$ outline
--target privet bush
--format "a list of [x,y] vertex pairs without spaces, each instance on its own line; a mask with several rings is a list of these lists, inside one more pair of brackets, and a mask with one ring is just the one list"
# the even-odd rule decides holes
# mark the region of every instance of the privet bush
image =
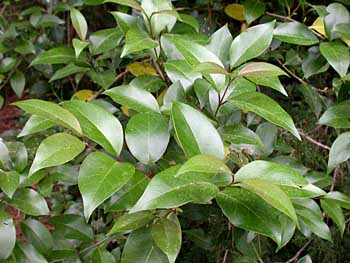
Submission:
[[[343,129],[350,128],[348,111],[350,18],[348,9],[340,3],[332,3],[327,6],[301,4],[314,15],[307,25],[292,18],[265,12],[265,4],[253,1],[226,6],[225,13],[243,22],[242,32],[232,31],[227,23],[208,36],[198,32],[199,22],[184,8],[174,8],[170,0],[109,0],[106,5],[120,11],[111,11],[118,25],[93,32],[88,29],[95,21],[86,19],[80,9],[86,11],[104,3],[90,0],[85,4],[61,4],[52,9],[64,13],[76,33],[69,44],[42,51],[43,47],[33,45],[42,32],[31,29],[30,37],[20,34],[24,46],[17,60],[11,47],[6,47],[6,40],[2,43],[1,73],[11,72],[4,80],[9,81],[17,94],[22,95],[25,75],[17,69],[22,56],[33,51],[39,55],[29,58],[31,69],[44,71],[49,83],[58,83],[68,79],[77,91],[70,100],[53,102],[37,99],[22,100],[13,104],[31,115],[18,136],[18,141],[0,141],[0,181],[2,209],[0,213],[0,258],[8,262],[175,262],[180,252],[184,255],[178,262],[200,262],[201,255],[188,259],[189,242],[204,249],[208,262],[262,262],[261,246],[271,246],[271,239],[274,243],[272,250],[280,251],[298,232],[312,240],[313,235],[332,242],[332,234],[326,222],[337,225],[342,237],[347,223],[342,209],[350,209],[350,197],[336,190],[330,174],[349,158],[350,134]],[[312,171],[298,164],[285,138],[314,140],[297,128],[292,118],[277,101],[288,103],[288,93],[283,84],[294,79],[300,82],[301,91],[311,110],[318,117],[326,104],[330,105],[329,99],[319,95],[319,90],[311,85],[313,76],[324,76],[330,72],[337,101],[324,112],[317,123],[335,128],[340,133],[330,149],[328,165]],[[29,21],[36,29],[41,24],[61,24],[60,18],[33,7],[21,15],[31,15]],[[8,213],[10,206],[25,214],[25,219],[19,224],[25,238],[16,237],[15,223]],[[217,223],[218,232],[215,238],[219,245],[215,248],[209,232],[200,220]],[[17,40],[16,25],[11,24],[1,38],[7,40],[8,33]],[[99,86],[100,90],[85,89],[86,77]],[[27,150],[25,144],[41,143]],[[307,255],[299,262],[311,262]]]

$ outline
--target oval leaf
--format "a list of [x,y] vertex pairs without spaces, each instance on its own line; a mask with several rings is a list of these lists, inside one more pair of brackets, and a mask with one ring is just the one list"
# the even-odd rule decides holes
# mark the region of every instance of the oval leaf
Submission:
[[26,214],[35,216],[46,215],[49,213],[49,208],[48,208],[46,200],[37,192],[32,189],[27,188],[23,188],[16,191],[16,192],[10,202],[10,205],[20,210]]

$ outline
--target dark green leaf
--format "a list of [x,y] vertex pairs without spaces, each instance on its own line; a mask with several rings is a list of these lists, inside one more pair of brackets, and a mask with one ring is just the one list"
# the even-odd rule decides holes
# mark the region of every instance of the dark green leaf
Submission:
[[84,73],[90,70],[89,68],[85,67],[76,66],[75,64],[68,64],[68,65],[56,71],[49,81],[50,82],[61,79],[74,74],[79,73]]
[[284,42],[293,44],[302,45],[311,45],[315,44],[319,42],[317,38],[308,27],[301,23],[297,22],[289,22],[285,23],[282,23],[278,25],[275,29],[273,33],[274,37]]
[[138,212],[130,214],[125,214],[118,218],[114,224],[112,228],[108,233],[107,236],[117,233],[129,232],[140,228],[149,223],[154,217],[153,212],[151,211],[140,211],[142,212]]
[[109,28],[111,29],[106,29],[97,31],[91,34],[89,38],[91,44],[90,47],[90,51],[92,55],[96,55],[110,50],[118,46],[122,38],[122,32],[119,30],[115,28]]
[[75,59],[75,53],[73,49],[68,47],[57,47],[59,48],[54,48],[47,51],[45,51],[40,54],[32,61],[31,65],[46,64],[67,64],[74,61]]
[[344,162],[350,158],[350,132],[345,132],[340,135],[333,143],[330,150],[328,162],[328,170],[329,172],[333,170],[337,165],[343,162]]
[[340,77],[344,77],[346,75],[350,62],[350,57],[349,48],[338,42],[324,42],[320,44],[320,51],[321,53],[325,58],[328,62],[335,70],[340,76]]
[[16,70],[12,75],[10,79],[10,82],[12,90],[15,92],[18,97],[22,97],[24,91],[26,80],[24,75],[20,70]]
[[8,196],[11,198],[17,189],[20,183],[20,177],[17,171],[4,171],[0,170],[0,187],[3,192]]
[[341,237],[343,237],[343,235],[345,228],[345,218],[343,212],[341,208],[337,203],[337,201],[328,199],[321,199],[320,203],[322,208],[324,212],[326,212],[329,217],[335,222],[338,227],[340,231]]
[[46,201],[39,193],[31,189],[27,188],[22,188],[15,192],[14,196],[13,197],[10,202],[10,206],[11,205],[20,210],[26,214],[36,216],[42,215],[46,215],[50,212],[49,211]]
[[10,215],[9,215],[4,211],[3,211],[1,207],[0,214],[0,248],[1,246],[0,253],[0,260],[5,259],[7,259],[11,254],[16,242],[16,230],[14,225],[13,220]]

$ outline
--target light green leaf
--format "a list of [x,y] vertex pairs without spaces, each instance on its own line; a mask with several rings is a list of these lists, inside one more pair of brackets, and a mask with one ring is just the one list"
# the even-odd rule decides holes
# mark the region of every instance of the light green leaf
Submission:
[[175,214],[170,213],[167,218],[161,218],[155,222],[152,226],[152,233],[153,239],[156,245],[166,254],[168,258],[170,263],[176,262],[175,261],[179,252],[180,252],[182,239],[181,228],[180,224]]
[[50,231],[40,222],[36,220],[29,218],[22,222],[21,223],[21,229],[27,241],[31,244],[42,254],[48,256],[50,253],[53,246],[53,240]]
[[145,112],[133,116],[128,122],[125,132],[125,137],[127,145],[132,154],[140,161],[145,164],[152,164],[159,160],[165,152],[170,139],[169,126],[167,119],[158,113],[149,112]]
[[278,244],[280,249],[283,244],[282,236],[283,230],[279,220],[280,212],[266,203],[265,201],[255,194],[242,188],[234,187],[227,187],[226,189],[218,193],[216,199],[224,214],[234,226],[250,231],[251,231],[270,237]]
[[280,187],[267,181],[259,179],[246,179],[241,181],[238,185],[259,196],[266,201],[266,202],[292,219],[295,224],[298,224],[297,216],[294,208],[290,200],[286,194],[282,191]]
[[44,168],[60,165],[68,162],[72,160],[80,154],[85,148],[85,143],[80,140],[76,137],[65,133],[57,133],[50,136],[43,140],[39,146],[35,157],[29,172],[28,176],[32,175],[36,172]]
[[312,263],[312,259],[311,258],[308,254],[304,256],[297,261],[297,263]]
[[70,112],[64,109],[58,105],[53,103],[37,99],[30,99],[28,100],[20,101],[13,104],[30,113],[30,114],[37,115],[40,117],[44,118],[69,129],[80,135],[82,132],[80,127],[79,122]]
[[222,186],[229,185],[232,181],[232,174],[231,170],[227,167],[223,161],[212,156],[204,155],[196,155],[183,164],[174,177],[179,177],[184,178],[197,176],[196,177],[198,181],[205,181],[210,182],[218,186]]
[[123,57],[129,54],[145,50],[146,49],[151,49],[156,48],[159,44],[158,42],[154,40],[144,31],[140,29],[136,28],[132,28],[127,32],[126,36],[125,45],[122,52],[121,57]]
[[13,195],[17,189],[20,183],[20,177],[18,172],[16,171],[2,171],[0,168],[0,187],[3,192],[9,197],[12,198]]
[[117,162],[107,155],[99,152],[93,152],[83,162],[80,169],[78,180],[79,189],[82,195],[84,207],[84,214],[87,221],[94,210],[107,199],[127,183],[129,179],[133,176],[135,169],[131,164]]
[[328,199],[336,201],[341,207],[348,209],[350,209],[350,198],[349,196],[337,191],[333,191],[333,192],[326,193],[328,194],[323,197],[326,199]]
[[9,215],[4,211],[1,208],[0,213],[0,248],[1,246],[0,253],[0,260],[3,260],[8,258],[11,254],[16,242],[16,230],[14,225],[13,220],[10,215]]
[[224,148],[222,140],[219,134],[208,118],[200,112],[186,104],[178,102],[173,102],[171,110],[171,114],[178,142],[188,158],[198,154],[205,154],[214,156],[220,159],[224,159]]
[[222,74],[226,75],[227,73],[225,69],[221,66],[215,63],[211,62],[204,62],[199,64],[193,68],[192,73],[209,74]]
[[83,41],[75,38],[72,40],[72,44],[74,48],[76,58],[78,58],[83,50],[89,45],[89,42],[87,41]]
[[106,202],[106,206],[105,210],[110,211],[123,211],[130,210],[136,203],[143,193],[150,180],[149,178],[142,173],[138,171],[136,171],[132,178],[118,191]]
[[250,81],[258,85],[266,86],[278,91],[284,95],[288,97],[288,95],[286,91],[280,81],[278,77],[261,77],[247,76],[246,78]]
[[123,129],[118,119],[112,114],[97,104],[75,100],[73,101],[67,101],[62,104],[64,108],[68,109],[79,120],[82,131],[85,136],[99,144],[106,150],[111,153],[115,155],[119,155],[121,151],[123,144],[124,139],[123,136]]
[[320,118],[318,122],[319,124],[323,125],[327,125],[336,128],[350,128],[350,109],[349,105],[350,101],[348,100],[347,100],[342,102],[334,104],[327,109]]
[[121,260],[121,263],[168,263],[167,257],[163,254],[159,248],[154,244],[150,227],[146,227],[133,231],[129,236],[125,244]]
[[240,182],[245,180],[258,179],[269,181],[275,184],[282,185],[297,186],[304,186],[308,184],[305,178],[298,173],[293,169],[287,166],[280,164],[272,162],[262,160],[258,160],[249,163],[240,169],[235,175],[235,182]]
[[249,63],[242,67],[243,68],[239,71],[237,76],[252,77],[261,77],[265,78],[276,77],[281,75],[285,75],[288,76],[285,72],[278,67],[272,64],[264,62],[252,62],[254,63]]
[[49,209],[45,199],[37,192],[32,189],[26,188],[22,188],[15,192],[14,196],[13,197],[10,201],[10,205],[20,210],[26,214],[35,216],[46,215],[49,213]]
[[137,26],[137,24],[139,21],[139,19],[137,17],[120,12],[114,11],[110,13],[114,16],[114,17],[120,29],[125,36],[127,32],[130,28]]
[[135,0],[105,0],[104,3],[114,3],[122,5],[128,6],[132,8],[134,8],[138,10],[141,10],[142,9],[139,3]]
[[269,47],[272,40],[273,34],[273,29],[276,21],[271,21],[273,22],[258,25],[247,29],[247,30],[236,37],[233,41],[230,48],[230,63],[231,67],[236,67],[240,65],[246,61],[256,57],[260,55]]
[[350,23],[338,23],[340,24],[336,24],[333,30],[334,32],[339,34],[339,35],[348,39],[350,39]]
[[75,59],[75,53],[73,49],[68,47],[60,47],[56,48],[53,48],[47,51],[45,51],[41,53],[32,61],[31,65],[46,64],[67,64],[73,62]]
[[79,73],[84,73],[90,70],[89,68],[85,67],[81,67],[72,63],[56,71],[49,81],[50,82],[61,79],[74,74]]
[[112,235],[116,233],[120,233],[129,232],[138,229],[142,227],[151,221],[154,217],[154,216],[152,211],[143,211],[139,212],[130,214],[125,214],[118,218],[114,224],[112,228],[108,233],[107,236],[108,236]]
[[46,118],[36,115],[32,115],[28,120],[23,128],[17,137],[21,137],[25,136],[38,132],[48,129],[54,126],[55,126],[55,122],[51,121]]
[[301,140],[300,136],[297,130],[291,117],[282,107],[269,97],[259,92],[248,92],[246,93],[240,94],[236,96],[230,97],[230,101],[232,101],[235,106],[245,111],[251,111],[261,116],[272,123],[286,129],[290,132],[297,138]]
[[346,75],[350,62],[350,57],[349,48],[338,42],[324,42],[320,44],[320,51],[323,56],[334,69],[340,76],[340,77],[344,77]]
[[330,40],[335,40],[333,39],[339,38],[339,36],[334,30],[337,24],[346,23],[350,23],[350,16],[349,12],[345,6],[339,3],[332,3],[327,6],[326,10],[328,14],[324,17],[324,23],[325,29]]
[[85,40],[88,28],[88,26],[85,18],[82,13],[78,10],[76,8],[72,7],[70,10],[70,16],[72,23],[73,26],[76,32],[79,36],[81,40]]
[[308,27],[301,23],[297,22],[285,22],[287,23],[282,23],[277,26],[274,30],[273,32],[274,38],[276,38],[284,42],[293,44],[302,45],[311,45],[315,44],[319,42],[317,37],[313,34],[311,30],[308,29]]
[[159,106],[154,96],[149,92],[143,89],[135,87],[131,85],[123,85],[108,90],[102,93],[112,98],[116,102],[122,105],[125,105],[139,112],[159,112]]
[[0,137],[0,169],[10,170],[11,160],[10,156],[9,151],[6,145],[2,140]]
[[91,43],[90,47],[90,51],[92,55],[95,55],[100,54],[115,48],[118,46],[122,38],[122,33],[119,29],[115,28],[109,28],[111,29],[106,29],[97,31],[91,34],[89,38],[90,43]]
[[177,177],[175,176],[180,166],[175,166],[162,171],[153,178],[146,188],[145,191],[134,207],[129,211],[133,213],[140,211],[161,208],[172,208],[180,206],[190,202],[201,204],[207,203],[215,196],[218,191],[218,187],[209,182],[203,181],[198,181],[195,175],[190,175],[182,178],[181,176]]
[[337,138],[333,143],[330,150],[328,162],[328,172],[330,172],[339,164],[343,162],[344,162],[350,158],[350,132],[347,132],[343,133],[339,136]]
[[345,218],[343,212],[341,208],[338,204],[337,201],[328,199],[321,199],[320,202],[322,208],[324,212],[326,212],[329,217],[335,222],[339,229],[342,238],[345,228]]
[[12,90],[15,92],[18,97],[22,97],[25,86],[26,80],[24,75],[21,71],[17,69],[12,75],[10,79],[10,82]]

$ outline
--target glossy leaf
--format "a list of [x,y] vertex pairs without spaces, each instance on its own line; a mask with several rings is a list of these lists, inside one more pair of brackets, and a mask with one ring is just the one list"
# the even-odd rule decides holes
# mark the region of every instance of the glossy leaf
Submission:
[[10,205],[20,210],[26,214],[36,216],[42,215],[46,215],[49,213],[49,209],[45,200],[40,194],[32,189],[26,188],[22,188],[15,192],[14,196],[13,197],[10,202]]
[[25,136],[38,132],[48,129],[54,126],[55,126],[55,122],[52,121],[46,118],[36,115],[32,115],[28,120],[25,125],[21,131],[18,135],[18,137],[22,137]]
[[138,18],[128,14],[121,12],[114,11],[110,13],[114,16],[114,17],[119,27],[124,35],[127,33],[130,28],[137,26],[137,24],[139,20]]
[[64,133],[57,133],[50,136],[43,140],[39,146],[35,157],[29,172],[29,176],[33,175],[36,172],[44,168],[50,167],[63,164],[68,162],[72,160],[82,152],[85,148],[85,144],[80,140],[74,136]]
[[247,0],[243,2],[245,20],[246,20],[248,24],[252,23],[254,21],[262,15],[264,14],[265,10],[265,5],[263,1]]
[[274,26],[275,22],[271,22],[255,26],[249,28],[244,32],[237,36],[233,41],[230,48],[230,67],[236,67],[248,60],[256,57],[260,55],[269,47],[272,40]]
[[16,242],[16,230],[14,225],[13,220],[10,215],[8,215],[5,211],[1,210],[0,211],[0,248],[1,246],[0,253],[0,260],[3,260],[8,258],[11,254]]
[[311,45],[315,44],[319,42],[317,38],[304,24],[297,22],[289,22],[285,23],[281,23],[275,28],[273,32],[274,38],[276,38],[284,42],[293,44],[302,45]]
[[146,32],[141,30],[137,28],[132,28],[127,32],[126,37],[126,43],[124,47],[122,52],[121,57],[123,57],[129,54],[145,50],[146,49],[152,49],[157,47],[158,46],[158,42],[152,39]]
[[349,49],[342,44],[337,42],[324,42],[320,44],[320,51],[321,53],[325,58],[328,62],[340,76],[340,77],[344,77],[346,75],[350,62],[350,54]]
[[227,74],[227,73],[223,67],[215,63],[211,62],[203,62],[194,67],[195,68],[191,71],[194,73],[207,74]]
[[90,70],[89,68],[85,67],[76,66],[75,64],[68,64],[68,65],[56,71],[49,81],[50,82],[61,79],[74,74],[79,73],[84,73]]
[[10,79],[10,82],[12,90],[15,92],[18,97],[22,97],[24,90],[26,81],[25,76],[20,70],[16,70],[12,75]]
[[333,170],[336,166],[343,162],[344,162],[350,158],[350,132],[345,132],[340,135],[333,143],[330,150],[328,162],[328,170],[329,172]]
[[267,120],[274,124],[282,127],[286,129],[290,132],[297,138],[301,140],[300,136],[296,128],[292,119],[288,113],[280,106],[273,100],[267,96],[261,93],[257,92],[249,92],[234,96],[229,99],[234,103],[236,107],[246,111],[251,111],[261,116]]
[[120,163],[114,160],[105,154],[98,152],[93,152],[83,162],[79,172],[78,183],[79,189],[83,198],[85,220],[88,220],[94,210],[107,199],[113,195],[117,191],[126,184],[129,179],[133,176],[135,169],[131,164],[125,163]]
[[100,106],[93,103],[90,103],[76,100],[74,101],[67,101],[63,103],[63,107],[67,109],[74,114],[75,117],[79,120],[82,131],[85,136],[99,144],[105,149],[109,152],[115,155],[119,155],[121,151],[123,144],[123,129],[118,119],[109,112],[104,109]]
[[341,207],[348,209],[350,209],[350,197],[347,195],[343,193],[337,191],[333,191],[333,192],[326,193],[328,194],[323,197],[326,199],[328,199],[336,201]]
[[105,0],[104,3],[108,2],[128,6],[132,8],[134,8],[138,10],[141,10],[141,6],[139,4],[136,0]]
[[83,41],[75,38],[72,40],[72,44],[74,48],[76,58],[78,58],[84,49],[89,46],[89,42],[87,41]]
[[64,47],[57,47],[59,48],[54,48],[47,51],[45,51],[41,53],[32,61],[31,65],[46,64],[67,64],[74,61],[75,59],[75,53],[73,49],[72,48]]
[[90,47],[90,51],[92,55],[96,55],[110,50],[117,47],[121,40],[122,36],[122,35],[121,31],[115,28],[109,28],[111,29],[106,29],[97,31],[91,34],[89,38],[90,43],[91,43]]
[[252,62],[254,63],[249,63],[244,66],[243,67],[238,73],[238,76],[251,77],[263,77],[267,78],[272,77],[276,77],[280,75],[287,75],[285,72],[275,65],[263,62]]
[[16,171],[4,171],[0,170],[0,188],[8,197],[12,198],[13,195],[17,189],[20,183],[20,176],[18,172]]
[[173,102],[171,110],[171,114],[177,138],[180,146],[183,150],[188,158],[198,154],[205,154],[214,156],[220,159],[224,159],[224,152],[223,143],[219,134],[208,118],[200,112],[188,105],[178,102]]
[[159,106],[156,100],[153,95],[149,92],[143,89],[135,87],[131,85],[123,85],[108,90],[104,92],[104,94],[111,97],[114,101],[118,103],[129,107],[139,112],[159,112]]
[[337,24],[346,23],[350,23],[350,16],[349,12],[346,8],[346,7],[339,3],[332,3],[327,6],[326,11],[328,14],[324,17],[324,21],[325,27],[328,37],[332,40],[338,38],[339,36],[334,30]]
[[28,243],[20,242],[19,241],[16,245],[14,252],[16,258],[16,262],[27,262],[44,263],[48,263],[44,256],[37,251],[32,244]]
[[260,77],[248,76],[247,79],[254,83],[258,85],[266,86],[278,91],[284,95],[287,96],[289,95],[287,93],[280,81],[278,77]]
[[114,69],[106,69],[108,70],[99,71],[91,70],[87,72],[87,74],[91,80],[104,89],[106,89],[110,88],[115,81],[115,73]]
[[116,260],[112,253],[107,250],[100,247],[97,247],[93,252],[91,256],[91,258],[92,262],[97,263],[115,263],[116,261]]
[[149,112],[144,113],[140,113],[132,117],[128,122],[125,132],[125,137],[128,147],[133,155],[140,161],[145,164],[152,164],[159,160],[162,156],[166,150],[170,138],[169,127],[168,121],[161,115],[157,113]]
[[129,232],[140,228],[149,223],[154,217],[152,212],[150,211],[140,211],[142,212],[138,212],[130,214],[125,214],[118,218],[114,224],[112,228],[108,233],[107,236],[117,233]]
[[49,120],[56,124],[61,125],[73,131],[78,134],[82,132],[78,121],[73,114],[54,103],[36,99],[25,100],[13,104],[19,107],[25,111],[38,116]]
[[327,199],[321,199],[320,204],[324,212],[326,212],[329,217],[335,222],[339,229],[341,235],[342,237],[345,229],[345,218],[343,212],[341,208],[337,203],[338,202],[333,200]]
[[88,28],[85,18],[81,12],[75,8],[72,7],[70,10],[70,16],[72,23],[73,26],[76,32],[79,36],[81,40],[85,40]]
[[175,166],[162,171],[153,178],[146,188],[144,193],[130,212],[134,213],[135,212],[159,208],[172,208],[180,206],[190,202],[202,204],[207,203],[215,196],[219,189],[214,184],[204,181],[198,181],[196,176],[176,177],[179,166]]

